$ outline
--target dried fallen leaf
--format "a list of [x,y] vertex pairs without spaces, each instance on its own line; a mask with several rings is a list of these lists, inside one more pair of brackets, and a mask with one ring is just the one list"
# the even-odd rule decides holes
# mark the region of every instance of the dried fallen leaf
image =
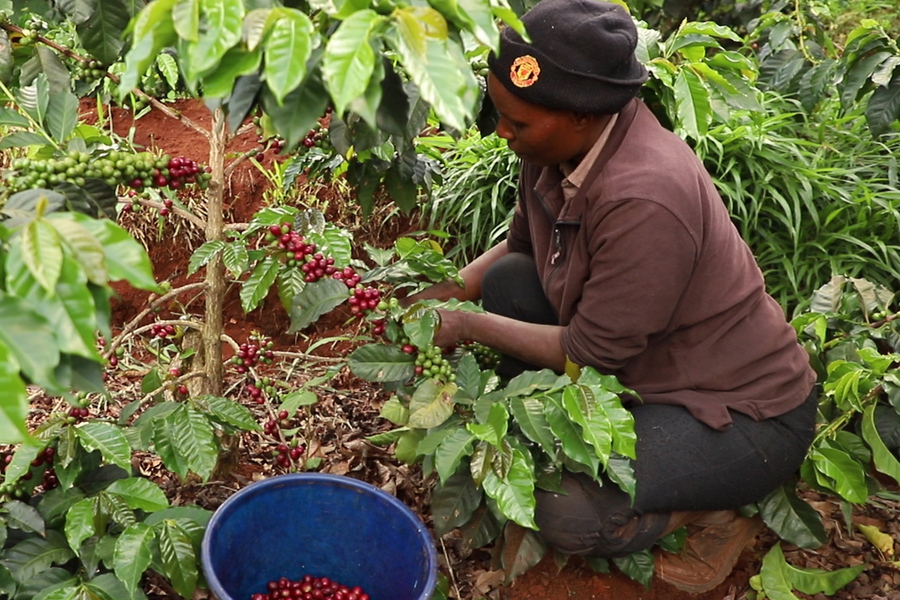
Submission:
[[487,594],[489,591],[502,585],[505,578],[505,573],[501,570],[497,571],[494,570],[490,571],[476,571],[474,586],[476,590],[479,594]]

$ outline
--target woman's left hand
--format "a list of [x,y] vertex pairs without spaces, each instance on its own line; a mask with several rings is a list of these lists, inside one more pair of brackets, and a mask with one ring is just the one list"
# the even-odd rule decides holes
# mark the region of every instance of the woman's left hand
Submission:
[[439,309],[437,312],[440,318],[439,325],[436,330],[433,343],[442,348],[446,348],[466,339],[464,333],[467,313],[460,311]]

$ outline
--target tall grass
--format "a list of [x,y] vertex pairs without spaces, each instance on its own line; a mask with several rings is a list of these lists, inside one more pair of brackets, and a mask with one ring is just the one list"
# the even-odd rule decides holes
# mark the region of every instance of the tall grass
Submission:
[[865,120],[858,113],[840,117],[836,109],[823,108],[811,121],[798,102],[770,93],[766,94],[767,110],[764,115],[746,115],[714,129],[696,149],[714,178],[740,232],[751,247],[766,278],[768,289],[789,313],[804,309],[813,291],[837,274],[864,277],[891,287],[900,277],[900,197],[896,157],[900,151],[900,135],[894,133],[874,141],[866,128]]
[[454,239],[455,244],[446,254],[463,263],[468,262],[490,247],[505,238],[516,200],[519,160],[508,148],[505,141],[494,134],[482,136],[473,128],[441,156],[444,165],[442,182],[434,186],[431,197],[422,208],[430,229],[442,229]]

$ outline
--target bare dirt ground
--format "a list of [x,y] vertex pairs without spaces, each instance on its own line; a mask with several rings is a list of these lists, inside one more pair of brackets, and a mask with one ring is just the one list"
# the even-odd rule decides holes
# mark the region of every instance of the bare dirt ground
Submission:
[[[490,548],[465,555],[458,551],[451,535],[437,543],[442,571],[451,581],[451,596],[463,600],[594,600],[739,600],[747,597],[749,578],[758,572],[763,555],[778,539],[766,530],[745,551],[731,576],[714,591],[701,595],[685,594],[656,579],[648,589],[614,570],[611,574],[597,574],[577,559],[560,569],[550,557],[511,584],[504,584],[501,574],[492,568]],[[388,450],[368,444],[365,437],[391,428],[377,413],[387,394],[342,370],[319,393],[319,401],[297,424],[307,430],[313,455],[322,459],[321,471],[354,477],[378,486],[398,496],[429,524],[429,484],[418,469],[395,461]],[[254,331],[272,339],[283,358],[272,366],[274,376],[300,383],[323,371],[352,348],[352,329],[346,327],[347,314],[330,315],[301,333],[287,336],[289,319],[274,297],[250,314],[242,314],[236,288],[230,291],[226,308],[226,333],[240,344]],[[900,573],[854,527],[848,528],[837,500],[808,494],[816,509],[825,517],[831,542],[815,552],[784,546],[788,561],[797,566],[834,569],[864,562],[870,565],[859,578],[833,597],[841,599],[900,600]],[[162,468],[153,457],[137,457],[135,464],[144,474],[161,482],[174,504],[196,504],[213,510],[233,493],[252,481],[284,472],[272,459],[273,440],[260,434],[245,434],[229,475],[205,485],[180,481]],[[140,215],[129,215],[122,221],[148,247],[158,280],[169,280],[174,287],[191,280],[185,275],[190,253],[202,242],[202,233],[171,217],[161,224]],[[132,133],[135,143],[205,163],[209,146],[200,134],[156,110],[134,122],[125,110],[111,109],[109,115],[112,128],[121,135]],[[389,247],[397,236],[415,229],[415,218],[361,221],[355,210],[325,197],[329,218],[354,232],[358,241],[367,241],[379,247]],[[226,181],[227,209],[226,222],[244,222],[262,205],[267,179],[247,160]],[[899,503],[885,501],[853,508],[853,523],[874,524],[900,541]],[[129,321],[146,305],[146,294],[121,287],[113,312],[114,329]],[[140,358],[136,356],[131,369],[127,360],[110,374],[109,387],[129,396],[128,390],[140,386]],[[202,298],[184,297],[157,316],[203,315]],[[204,127],[209,121],[209,113],[201,103],[179,102],[172,108]],[[238,136],[228,150],[233,156],[259,145],[252,126]],[[147,591],[157,600],[174,598],[160,581],[147,581]],[[225,389],[240,396],[243,377],[229,370]],[[264,166],[279,158],[270,153],[261,160]]]

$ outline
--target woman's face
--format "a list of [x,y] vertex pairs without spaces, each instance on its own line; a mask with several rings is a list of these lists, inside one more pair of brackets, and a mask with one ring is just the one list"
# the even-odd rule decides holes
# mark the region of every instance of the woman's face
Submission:
[[587,136],[583,115],[578,115],[570,111],[556,110],[531,103],[521,99],[507,90],[494,74],[490,73],[488,79],[488,92],[500,116],[496,129],[497,136],[507,140],[509,147],[522,159],[539,166],[547,166],[560,164],[582,156],[590,149],[592,142]]

